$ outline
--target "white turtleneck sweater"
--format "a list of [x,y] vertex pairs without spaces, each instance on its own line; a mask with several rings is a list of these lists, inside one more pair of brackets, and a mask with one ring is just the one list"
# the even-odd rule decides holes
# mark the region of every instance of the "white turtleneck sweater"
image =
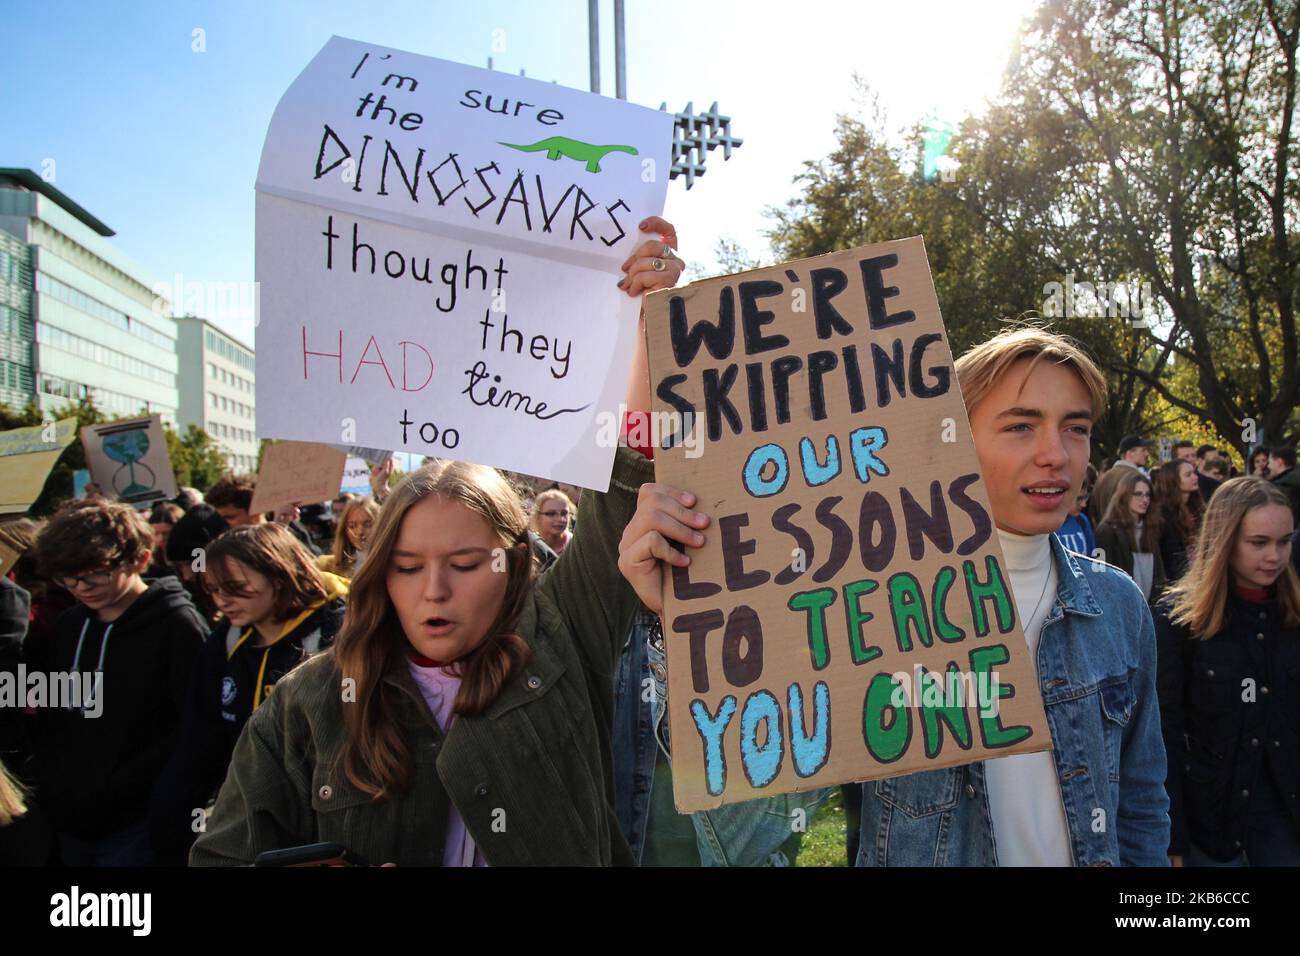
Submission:
[[[986,760],[984,765],[998,861],[1000,866],[1071,866],[1073,862],[1068,830],[1053,752],[1045,751]],[[1048,534],[1025,536],[998,530],[1018,614],[1037,681],[1037,651],[1042,625],[1055,603],[1058,583]]]

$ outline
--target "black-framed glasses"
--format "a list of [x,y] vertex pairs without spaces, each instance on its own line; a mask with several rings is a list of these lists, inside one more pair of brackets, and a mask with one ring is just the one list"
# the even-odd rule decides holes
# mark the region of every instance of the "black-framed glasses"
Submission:
[[203,591],[214,597],[226,596],[230,598],[241,599],[248,599],[256,596],[258,591],[226,584],[212,584],[205,575],[202,582]]
[[106,584],[120,565],[114,564],[105,568],[79,575],[69,576],[57,576],[53,578],[55,583],[66,590],[73,591],[80,585],[92,588]]

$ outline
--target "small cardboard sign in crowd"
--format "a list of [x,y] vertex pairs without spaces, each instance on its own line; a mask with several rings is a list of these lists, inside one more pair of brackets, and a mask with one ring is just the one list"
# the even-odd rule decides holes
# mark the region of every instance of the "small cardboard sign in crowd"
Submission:
[[84,426],[81,430],[81,439],[91,479],[106,497],[116,498],[139,507],[146,507],[157,501],[168,500],[177,496],[177,486],[167,448],[163,426],[159,414],[142,418]]
[[254,514],[273,512],[292,504],[315,503],[333,499],[339,494],[348,457],[346,452],[323,444],[298,442],[279,442],[268,446],[264,450],[249,511]]

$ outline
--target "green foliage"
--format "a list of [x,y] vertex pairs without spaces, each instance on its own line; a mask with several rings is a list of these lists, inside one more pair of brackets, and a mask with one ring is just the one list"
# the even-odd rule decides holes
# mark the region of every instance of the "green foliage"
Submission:
[[184,437],[179,436],[170,426],[166,427],[168,446],[178,486],[192,486],[204,493],[228,471],[226,461],[217,443],[209,434],[191,423],[187,428]]
[[[1110,410],[1095,432],[1098,455],[1110,455],[1124,433],[1170,434],[1211,429],[1224,444],[1243,450],[1243,420],[1250,418],[1272,442],[1300,426],[1300,338],[1295,315],[1300,253],[1292,234],[1298,211],[1293,122],[1300,9],[1295,2],[1163,3],[1114,0],[1049,0],[1025,30],[998,99],[984,114],[963,120],[948,146],[949,177],[923,178],[924,131],[920,125],[893,137],[869,97],[861,114],[839,117],[836,149],[826,158],[805,163],[793,201],[769,211],[771,244],[781,260],[922,234],[955,355],[1014,319],[1050,320],[1054,328],[1078,338],[1108,375]],[[1051,292],[1068,282],[1106,285],[1100,303],[1084,295],[1068,315]],[[1128,321],[1137,304],[1149,306],[1146,327]]]

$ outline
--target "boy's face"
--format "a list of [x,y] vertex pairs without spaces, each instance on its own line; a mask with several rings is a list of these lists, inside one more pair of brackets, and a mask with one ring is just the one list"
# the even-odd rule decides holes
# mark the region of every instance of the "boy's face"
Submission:
[[62,585],[84,606],[92,611],[99,611],[113,606],[122,600],[133,587],[140,573],[148,563],[151,552],[144,551],[141,559],[131,564],[120,564],[87,569],[74,576],[55,578],[56,582]]
[[251,515],[248,510],[232,505],[223,505],[215,509],[220,517],[232,528],[246,526],[261,523],[264,519],[263,514]]
[[1090,452],[1091,400],[1082,379],[1068,367],[1041,360],[1026,377],[1031,360],[1027,358],[1015,362],[990,392],[969,412],[973,436],[997,528],[1026,536],[1056,531],[1067,517],[1084,478]]

